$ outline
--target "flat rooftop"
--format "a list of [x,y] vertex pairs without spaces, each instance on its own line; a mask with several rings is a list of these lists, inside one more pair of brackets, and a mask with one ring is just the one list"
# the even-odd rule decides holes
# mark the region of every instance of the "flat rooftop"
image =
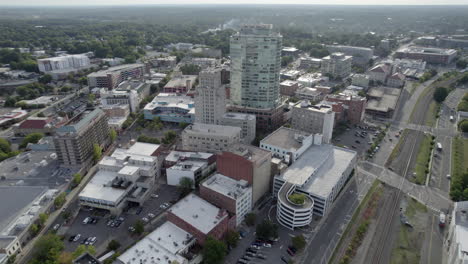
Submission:
[[228,112],[223,115],[223,118],[233,119],[242,120],[254,120],[256,119],[255,115],[250,114],[238,113],[232,112]]
[[79,199],[104,201],[112,203],[116,203],[126,195],[127,191],[126,189],[121,189],[112,187],[111,182],[118,176],[117,172],[111,171],[102,170],[98,170],[79,195]]
[[174,93],[160,93],[149,103],[144,107],[144,110],[152,110],[158,107],[172,108],[170,107],[172,107],[185,109],[190,110],[194,109],[194,100],[191,98],[187,96],[178,95]]
[[138,155],[152,156],[160,147],[160,145],[158,144],[145,143],[141,142],[135,142],[126,152],[131,155],[133,154]]
[[407,47],[399,49],[397,52],[410,53],[430,54],[441,55],[451,55],[456,53],[457,51],[453,49],[431,48],[427,47],[413,46],[409,46],[411,47]]
[[216,173],[202,183],[203,186],[212,190],[218,193],[220,193],[233,199],[237,199],[237,197],[241,196],[251,188],[246,180],[241,180],[238,181],[218,173]]
[[138,242],[132,247],[119,256],[118,260],[126,264],[127,263],[185,263],[184,258],[179,254],[188,247],[195,241],[192,235],[183,230],[170,222],[165,222],[165,223]]
[[368,96],[372,98],[367,101],[366,110],[370,110],[383,112],[387,112],[395,109],[402,89],[397,88],[387,87],[373,87],[368,92]]
[[468,260],[468,201],[463,201],[455,203],[455,208],[453,213],[455,217],[451,220],[454,221],[455,227],[455,231],[454,229],[456,240],[452,243],[457,243],[459,248],[456,253],[460,259]]
[[241,129],[240,127],[226,126],[209,124],[195,123],[185,127],[187,128],[183,131],[186,133],[193,134],[191,133],[199,134],[212,135],[233,136],[240,133]]
[[38,186],[0,186],[0,206],[0,233],[4,231],[15,219],[25,212],[29,207],[47,191],[48,187]]
[[225,218],[228,217],[227,212],[213,205],[196,195],[191,193],[171,207],[169,210],[171,212],[178,217],[189,223],[204,234],[207,234],[215,227]]
[[182,76],[177,76],[172,78],[164,87],[164,88],[169,87],[184,87],[187,85],[187,81],[191,81],[191,85],[193,85],[198,76],[196,75],[180,75]]
[[145,65],[143,64],[136,63],[134,64],[125,64],[117,66],[111,67],[107,69],[96,72],[94,72],[88,75],[88,77],[100,77],[105,76],[108,74],[116,72],[119,72],[123,70],[135,68],[140,67],[145,67]]
[[313,112],[315,112],[325,114],[331,113],[333,112],[331,107],[327,105],[322,104],[312,105],[307,101],[309,100],[303,100],[294,105],[295,108],[305,108]]
[[193,152],[175,151],[171,151],[168,156],[166,156],[165,160],[171,162],[176,162],[181,159],[188,159],[203,160],[207,160],[215,155],[211,153],[201,152]]
[[259,144],[265,144],[274,146],[285,149],[289,149],[294,151],[298,149],[303,145],[297,138],[298,136],[307,137],[311,136],[311,134],[302,131],[284,127],[280,127],[265,138]]
[[331,193],[333,188],[339,180],[344,172],[348,167],[351,162],[356,156],[356,152],[328,144],[324,144],[320,145],[313,145],[280,176],[286,181],[299,186],[303,190],[318,196],[326,198]]
[[251,162],[255,162],[264,158],[271,155],[271,152],[262,149],[254,146],[240,143],[231,146],[228,151],[240,156],[242,156],[247,159],[253,161]]
[[206,167],[208,164],[208,162],[204,161],[184,160],[186,161],[180,161],[168,169],[169,170],[175,170],[188,171],[192,171],[194,172],[201,168]]

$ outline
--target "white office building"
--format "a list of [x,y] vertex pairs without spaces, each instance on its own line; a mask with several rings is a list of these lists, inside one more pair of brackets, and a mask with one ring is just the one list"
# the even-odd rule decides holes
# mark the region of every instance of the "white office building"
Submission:
[[241,142],[246,144],[250,144],[254,141],[256,134],[256,117],[255,115],[239,113],[231,112],[226,113],[222,116],[221,123],[222,125],[227,126],[237,127],[241,128]]
[[156,176],[159,172],[159,164],[158,159],[155,155],[160,145],[138,142],[127,149],[117,148],[111,156],[106,156],[98,163],[98,170],[79,195],[80,205],[108,210],[114,215],[118,215],[129,201],[141,204],[148,198],[154,185]]
[[84,54],[78,54],[74,55],[67,55],[63,56],[40,59],[37,60],[39,71],[43,73],[47,73],[55,71],[67,70],[72,69],[82,69],[87,67],[91,65],[89,57]]
[[322,74],[330,74],[334,78],[342,78],[346,77],[351,73],[352,65],[352,56],[347,56],[343,53],[333,53],[330,55],[322,58],[321,66],[321,70]]
[[220,125],[222,117],[226,111],[226,92],[225,87],[221,85],[221,68],[212,68],[201,71],[199,75],[199,85],[196,90],[195,95],[195,121],[198,123],[213,124]]
[[322,104],[314,105],[310,105],[309,101],[304,100],[304,101],[299,102],[292,107],[291,114],[291,122],[292,128],[303,131],[313,134],[322,134],[324,143],[330,143],[332,138],[334,124],[335,114],[332,110],[331,106]]

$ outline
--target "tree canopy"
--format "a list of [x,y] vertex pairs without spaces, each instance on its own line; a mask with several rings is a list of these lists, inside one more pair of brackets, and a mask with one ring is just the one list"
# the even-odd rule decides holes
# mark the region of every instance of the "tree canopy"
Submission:
[[203,257],[204,263],[209,264],[222,264],[226,255],[227,247],[222,241],[217,240],[214,238],[210,236],[208,236],[205,242],[203,249]]

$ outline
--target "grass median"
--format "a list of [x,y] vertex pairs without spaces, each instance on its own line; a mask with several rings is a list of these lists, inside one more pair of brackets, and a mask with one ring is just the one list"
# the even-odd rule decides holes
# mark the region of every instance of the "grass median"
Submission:
[[465,139],[459,136],[452,139],[452,157],[451,176],[450,195],[452,199],[456,201],[465,199],[465,191],[468,190],[468,186],[466,183],[464,178],[466,177],[468,169],[468,139]]
[[409,180],[417,184],[425,184],[426,180],[426,177],[429,172],[429,165],[431,154],[434,144],[434,140],[433,135],[425,134],[423,139],[419,147],[414,172],[416,173],[415,177],[411,177]]

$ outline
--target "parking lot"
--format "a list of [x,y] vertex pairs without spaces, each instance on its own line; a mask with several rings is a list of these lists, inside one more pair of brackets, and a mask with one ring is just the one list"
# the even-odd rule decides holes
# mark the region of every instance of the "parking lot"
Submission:
[[366,152],[372,144],[376,135],[376,130],[373,128],[369,128],[365,129],[364,125],[358,127],[350,126],[346,131],[332,140],[335,145],[345,147],[357,151],[359,155]]
[[[128,245],[135,240],[137,236],[128,229],[133,226],[137,220],[142,220],[145,224],[145,231],[152,231],[159,221],[158,217],[168,209],[161,208],[162,204],[175,202],[179,195],[175,186],[161,185],[156,192],[154,196],[146,201],[142,207],[131,207],[128,211],[123,213],[119,216],[113,217],[108,213],[98,210],[91,210],[82,208],[78,214],[73,220],[70,226],[65,227],[65,250],[71,252],[75,250],[78,245],[84,244],[85,240],[91,237],[96,237],[94,244],[98,254],[103,253],[106,249],[109,241],[116,240],[122,245]],[[83,221],[88,217],[95,219],[96,223],[90,223],[84,224]],[[75,236],[80,233],[80,238],[76,241],[69,241],[70,237]],[[149,221],[143,221],[142,218],[147,218]]]

